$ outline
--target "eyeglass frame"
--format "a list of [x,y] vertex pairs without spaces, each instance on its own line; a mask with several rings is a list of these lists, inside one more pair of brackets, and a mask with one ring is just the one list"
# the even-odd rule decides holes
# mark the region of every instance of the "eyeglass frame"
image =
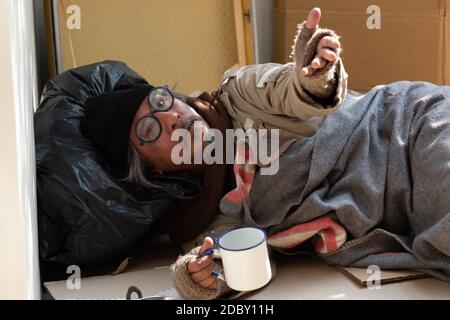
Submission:
[[[168,88],[163,86],[158,86],[160,87],[155,87],[150,90],[146,98],[150,106],[150,109],[149,114],[146,115],[141,117],[136,123],[135,128],[135,133],[140,143],[138,145],[143,146],[147,143],[149,143],[157,141],[161,135],[162,131],[162,126],[160,122],[154,115],[154,114],[161,112],[166,112],[170,110],[173,106],[174,104],[175,98],[173,94]],[[158,134],[155,139],[147,141],[147,140],[142,138],[140,134],[138,129],[140,122],[147,118],[151,118],[155,120],[159,128],[159,130]],[[172,101],[170,105],[167,109],[163,110],[155,110],[155,109],[150,100],[150,95],[151,95],[153,91],[158,90],[158,89],[162,89],[166,91],[170,96],[172,99]]]

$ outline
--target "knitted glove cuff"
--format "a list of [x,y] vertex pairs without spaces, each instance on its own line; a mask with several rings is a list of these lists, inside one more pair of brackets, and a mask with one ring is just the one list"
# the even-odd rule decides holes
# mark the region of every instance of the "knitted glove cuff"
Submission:
[[[171,276],[173,284],[179,295],[185,299],[192,300],[210,300],[215,299],[232,290],[226,285],[226,282],[219,279],[216,280],[217,287],[213,289],[204,288],[194,282],[190,276],[189,272],[187,269],[187,265],[191,259],[196,259],[201,246],[192,249],[189,253],[178,257],[177,261],[170,267]],[[215,261],[216,267],[216,271],[223,274],[223,267],[220,261]]]
[[322,37],[329,36],[338,40],[339,38],[334,31],[328,29],[324,29],[316,27],[312,29],[307,28],[306,21],[298,25],[298,30],[294,40],[293,50],[290,56],[294,58],[295,66],[294,71],[299,79],[300,83],[304,89],[314,96],[320,98],[327,98],[334,94],[337,85],[336,72],[339,72],[338,67],[339,59],[333,62],[327,62],[325,66],[311,75],[305,76],[300,72],[301,68],[305,67],[311,64],[317,53],[317,47]]

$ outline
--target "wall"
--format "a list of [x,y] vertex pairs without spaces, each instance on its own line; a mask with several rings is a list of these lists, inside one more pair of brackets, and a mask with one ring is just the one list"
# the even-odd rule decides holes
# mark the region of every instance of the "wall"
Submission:
[[37,105],[37,84],[32,0],[0,0],[0,95],[1,99],[0,110],[2,115],[0,119],[0,175],[1,179],[0,192],[0,299],[40,299],[36,205],[34,140],[33,125],[33,110]]
[[254,37],[255,59],[255,63],[264,63],[273,62],[274,58],[273,54],[274,42],[273,34],[274,24],[274,4],[273,0],[252,0],[252,7],[253,31]]
[[[151,0],[135,0],[131,1],[115,0],[58,0],[63,64],[64,69],[70,68],[106,59],[122,60],[153,84],[175,86],[179,92],[188,93],[198,90],[217,90],[220,75],[238,61],[233,6],[233,0]],[[81,11],[80,29],[69,30],[66,26],[66,19],[71,16],[64,10],[71,5],[77,5]]]

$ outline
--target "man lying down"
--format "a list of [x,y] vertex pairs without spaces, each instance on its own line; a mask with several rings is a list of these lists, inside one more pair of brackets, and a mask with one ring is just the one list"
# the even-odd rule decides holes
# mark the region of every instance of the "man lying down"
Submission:
[[[339,55],[341,50],[339,38],[333,31],[319,28],[320,9],[311,10],[308,20],[299,25],[292,52],[294,62],[285,65],[273,64],[254,65],[226,72],[217,92],[190,99],[162,88],[141,85],[121,93],[123,99],[118,99],[120,120],[115,122],[114,132],[129,135],[130,145],[115,145],[114,152],[106,151],[112,163],[128,165],[128,180],[146,186],[152,183],[145,178],[146,169],[161,174],[177,172],[195,173],[203,179],[203,191],[199,197],[182,203],[168,214],[166,227],[172,239],[180,243],[202,244],[177,260],[171,268],[174,285],[183,297],[194,299],[214,299],[231,290],[211,272],[222,267],[209,256],[197,258],[214,244],[212,239],[204,235],[213,230],[218,233],[232,226],[243,225],[260,227],[268,231],[268,245],[281,250],[294,251],[307,245],[327,264],[361,267],[377,265],[382,269],[409,269],[421,271],[440,279],[450,282],[450,87],[421,82],[401,82],[378,86],[363,96],[347,91],[347,77]],[[252,159],[254,145],[249,142],[232,144],[234,164],[225,165],[230,149],[226,147],[227,128],[261,131],[268,129],[266,137],[272,156],[268,162]],[[101,96],[89,100],[86,116],[87,130],[93,141],[102,145],[101,132],[98,128],[106,98]],[[218,148],[209,154],[223,159],[214,163],[194,160],[203,157],[212,145]],[[193,148],[175,151],[181,141]],[[173,137],[180,130],[191,135]],[[214,131],[214,142],[205,138]],[[223,146],[226,152],[217,151]]]

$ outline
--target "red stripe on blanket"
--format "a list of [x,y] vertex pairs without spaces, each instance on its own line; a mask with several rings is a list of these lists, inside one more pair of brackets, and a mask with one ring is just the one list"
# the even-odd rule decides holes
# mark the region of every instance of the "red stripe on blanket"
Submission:
[[318,237],[318,241],[317,239],[315,246],[315,251],[318,252],[322,252],[324,247],[324,242],[322,238],[323,237]]
[[296,225],[284,231],[277,233],[269,238],[273,240],[284,237],[294,234],[314,231],[318,231],[329,228],[335,228],[344,231],[342,227],[334,222],[331,218],[327,217],[323,217],[312,221]]
[[245,185],[244,185],[239,188],[233,190],[226,194],[224,198],[229,201],[235,204],[241,204],[246,197],[248,197],[249,194]]
[[309,239],[315,237],[315,242],[314,247],[317,252],[323,254],[335,251],[346,241],[346,231],[330,217],[326,216],[306,223],[296,225],[290,228],[275,234],[268,238],[268,244],[270,245],[279,248],[289,249],[301,244]]
[[238,173],[237,174],[240,178],[241,176],[242,181],[246,184],[252,184],[254,179],[254,172],[250,171],[250,172],[245,170],[245,168],[239,168],[237,169]]
[[336,238],[336,234],[334,230],[332,228],[328,228],[324,230],[322,230],[322,239],[324,239],[324,242],[327,252],[332,252],[336,250],[337,248]]

